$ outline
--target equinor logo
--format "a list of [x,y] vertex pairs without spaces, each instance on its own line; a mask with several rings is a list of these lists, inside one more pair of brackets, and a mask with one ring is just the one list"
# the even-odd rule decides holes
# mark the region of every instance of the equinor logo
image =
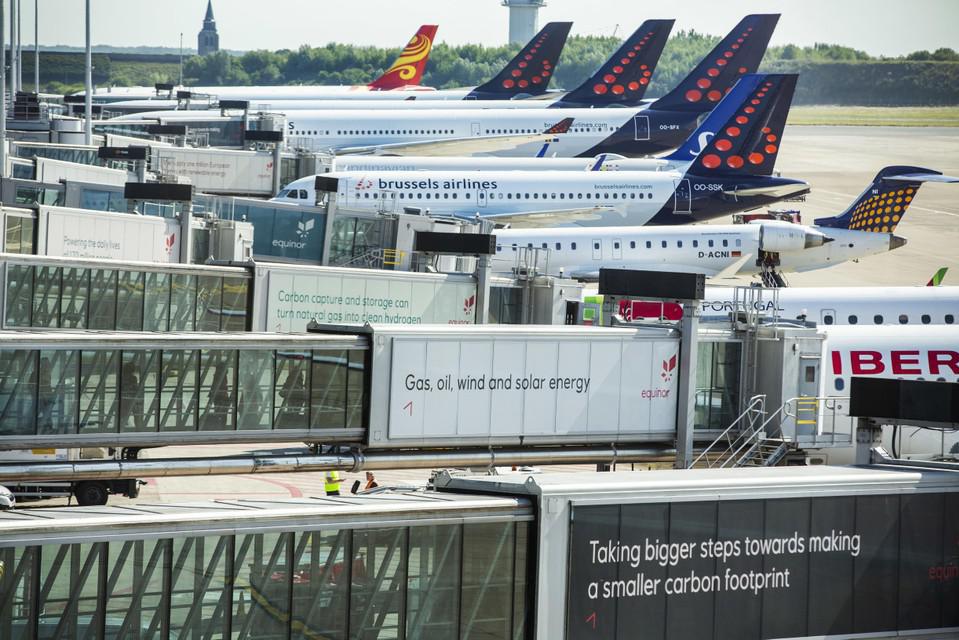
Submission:
[[303,249],[308,241],[309,235],[315,224],[315,220],[309,219],[310,220],[300,221],[297,225],[295,233],[300,240],[283,240],[273,239],[272,246],[285,249],[290,248]]

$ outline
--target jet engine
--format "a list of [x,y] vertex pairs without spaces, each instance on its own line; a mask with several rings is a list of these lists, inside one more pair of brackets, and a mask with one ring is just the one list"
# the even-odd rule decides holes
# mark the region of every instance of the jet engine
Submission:
[[751,224],[760,224],[759,249],[765,252],[774,253],[796,251],[817,247],[832,241],[833,239],[810,227],[785,222],[765,221],[755,221]]

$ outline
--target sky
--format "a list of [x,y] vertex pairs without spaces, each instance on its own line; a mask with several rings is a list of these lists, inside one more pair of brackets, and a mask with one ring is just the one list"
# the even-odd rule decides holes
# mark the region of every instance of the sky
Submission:
[[[722,35],[747,13],[782,13],[770,45],[829,43],[853,47],[874,55],[896,56],[922,49],[934,50],[943,46],[959,50],[959,0],[674,0],[657,4],[635,0],[549,0],[539,14],[540,26],[549,20],[574,21],[572,35],[627,35],[647,18],[676,18],[675,29]],[[507,41],[509,11],[497,0],[316,0],[212,0],[222,48],[236,50],[296,48],[302,44],[320,46],[332,41],[354,44],[401,47],[421,23],[439,24],[437,42],[500,45]],[[208,0],[91,0],[94,45],[178,47],[181,31],[185,47],[195,47]],[[20,0],[24,47],[34,42],[34,2],[40,2],[40,45],[84,46],[84,2],[77,0]]]

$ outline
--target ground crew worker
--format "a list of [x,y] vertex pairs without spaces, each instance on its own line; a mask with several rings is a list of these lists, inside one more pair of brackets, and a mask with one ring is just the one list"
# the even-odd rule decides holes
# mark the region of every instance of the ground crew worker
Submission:
[[325,491],[327,496],[340,496],[340,491],[339,491],[342,480],[339,476],[338,471],[327,471],[325,474]]

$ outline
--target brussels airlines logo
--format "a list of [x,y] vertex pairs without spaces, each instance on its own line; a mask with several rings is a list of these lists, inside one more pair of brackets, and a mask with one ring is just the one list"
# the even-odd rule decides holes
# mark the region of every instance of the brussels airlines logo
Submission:
[[673,355],[672,357],[662,362],[662,367],[661,376],[665,382],[671,382],[677,362],[677,356]]
[[357,182],[356,187],[356,191],[362,191],[370,189],[373,185],[373,183],[370,179],[363,177]]
[[715,134],[712,132],[706,131],[699,134],[697,141],[698,149],[691,149],[690,152],[691,156],[695,158],[704,151]]
[[171,255],[174,246],[176,241],[176,233],[171,233],[165,237],[164,245],[165,251],[167,255]]
[[464,315],[472,315],[475,309],[475,299],[476,297],[475,294],[465,299],[464,304]]

